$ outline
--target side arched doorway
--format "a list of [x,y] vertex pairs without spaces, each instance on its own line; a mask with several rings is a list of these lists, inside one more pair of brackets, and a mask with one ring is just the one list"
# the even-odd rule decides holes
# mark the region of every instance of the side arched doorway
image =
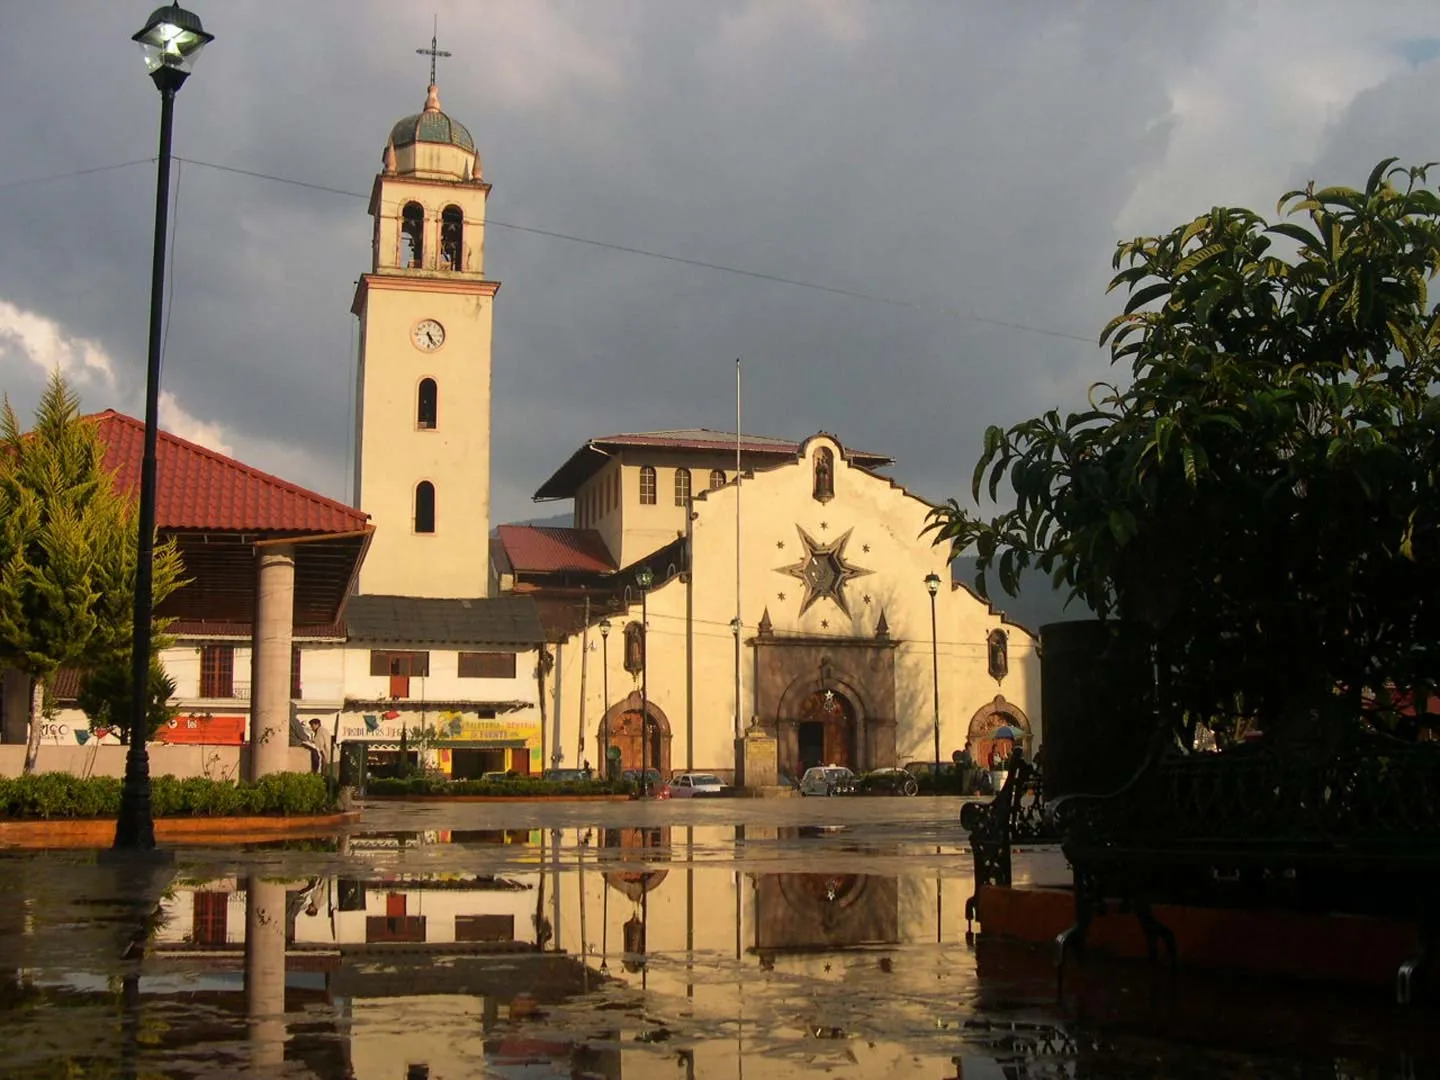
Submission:
[[[991,759],[997,747],[1009,743],[1020,748],[1027,759],[1034,757],[1033,733],[1027,716],[1019,707],[1009,702],[1001,695],[997,695],[992,701],[979,709],[973,716],[967,732],[966,748],[972,761],[983,768],[991,767]],[[1017,735],[1012,738],[996,738],[1003,733],[1001,729],[1008,729]]]
[[621,771],[645,768],[658,769],[664,778],[671,773],[672,731],[667,715],[652,701],[643,703],[649,714],[649,724],[642,724],[642,701],[639,692],[635,691],[609,709],[603,718],[596,732],[596,739],[603,755],[606,747],[615,747],[619,752],[618,767]]

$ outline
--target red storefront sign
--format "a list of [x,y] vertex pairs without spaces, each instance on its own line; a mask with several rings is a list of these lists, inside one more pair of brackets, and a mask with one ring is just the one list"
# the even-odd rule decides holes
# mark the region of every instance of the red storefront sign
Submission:
[[239,716],[183,715],[172,718],[167,726],[162,726],[156,734],[155,740],[173,744],[238,745],[243,744],[247,718]]

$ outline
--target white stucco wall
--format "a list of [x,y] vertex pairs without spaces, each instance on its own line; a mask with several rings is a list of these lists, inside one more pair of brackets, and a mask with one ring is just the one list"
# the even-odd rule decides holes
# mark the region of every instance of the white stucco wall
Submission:
[[[776,635],[802,634],[838,640],[872,637],[883,610],[896,650],[896,761],[933,759],[933,701],[930,597],[923,579],[932,572],[944,581],[936,601],[942,759],[964,747],[972,717],[1000,695],[1029,720],[1032,752],[1043,740],[1037,643],[1028,630],[1008,622],[963,587],[951,587],[946,546],[935,547],[921,534],[930,506],[886,478],[848,466],[837,443],[819,435],[805,444],[803,460],[757,473],[743,481],[740,497],[743,552],[741,571],[743,639],[752,638],[767,609]],[[686,742],[686,584],[678,577],[654,589],[648,598],[649,698],[667,717],[672,727],[672,767],[729,770],[734,767],[734,640],[729,624],[735,613],[736,484],[695,498],[693,610],[694,666],[693,748]],[[849,616],[830,600],[820,600],[800,615],[804,583],[779,569],[802,560],[806,552],[796,526],[823,544],[849,532],[845,560],[871,572],[848,583]],[[561,647],[560,746],[564,765],[577,764],[582,653],[577,635]],[[591,630],[585,682],[586,746],[593,749],[604,710],[602,653],[599,634]],[[618,702],[639,684],[623,667],[625,622],[640,619],[641,604],[634,603],[626,616],[613,616],[608,650],[610,702]],[[812,458],[821,445],[835,454],[835,496],[823,504],[812,497]],[[997,627],[1008,632],[1009,673],[999,684],[987,671],[987,635]],[[742,723],[749,724],[753,707],[753,649],[746,644],[742,658]]]
[[[515,678],[459,678],[458,665],[459,650],[429,648],[422,644],[404,642],[372,646],[388,650],[429,651],[430,676],[411,678],[408,699],[397,705],[413,738],[418,724],[425,728],[457,718],[479,722],[479,711],[495,703],[522,703],[520,708],[501,713],[507,738],[519,734],[540,747],[538,689],[534,674],[538,656],[534,649],[516,654]],[[359,734],[364,715],[391,711],[384,703],[389,695],[389,677],[370,675],[371,643],[301,642],[301,697],[293,701],[295,715],[303,726],[313,717],[320,719],[325,736],[369,738],[374,741],[398,740],[402,720],[384,721],[378,729]],[[250,658],[249,646],[227,641],[235,648],[233,698],[200,698],[200,643],[187,639],[161,652],[161,660],[177,685],[173,703],[181,725],[191,717],[241,717],[248,738]],[[42,724],[42,747],[79,749],[92,745],[119,746],[119,740],[112,732],[97,740],[87,717],[78,709],[65,706]],[[467,739],[477,736],[474,723],[464,732]],[[463,651],[491,651],[479,646]],[[83,745],[76,733],[85,733]]]

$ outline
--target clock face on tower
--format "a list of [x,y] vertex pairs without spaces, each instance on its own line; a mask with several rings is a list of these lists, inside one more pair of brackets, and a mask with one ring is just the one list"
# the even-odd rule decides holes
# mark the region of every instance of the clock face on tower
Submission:
[[412,342],[420,351],[431,352],[436,350],[442,346],[445,340],[445,331],[443,326],[437,321],[433,319],[425,319],[416,324],[412,332]]

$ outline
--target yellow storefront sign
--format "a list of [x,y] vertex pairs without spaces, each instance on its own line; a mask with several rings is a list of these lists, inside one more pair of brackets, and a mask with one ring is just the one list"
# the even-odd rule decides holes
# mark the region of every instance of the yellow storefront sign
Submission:
[[442,718],[437,727],[437,742],[528,742],[540,740],[541,730],[538,718],[472,718],[460,716]]

